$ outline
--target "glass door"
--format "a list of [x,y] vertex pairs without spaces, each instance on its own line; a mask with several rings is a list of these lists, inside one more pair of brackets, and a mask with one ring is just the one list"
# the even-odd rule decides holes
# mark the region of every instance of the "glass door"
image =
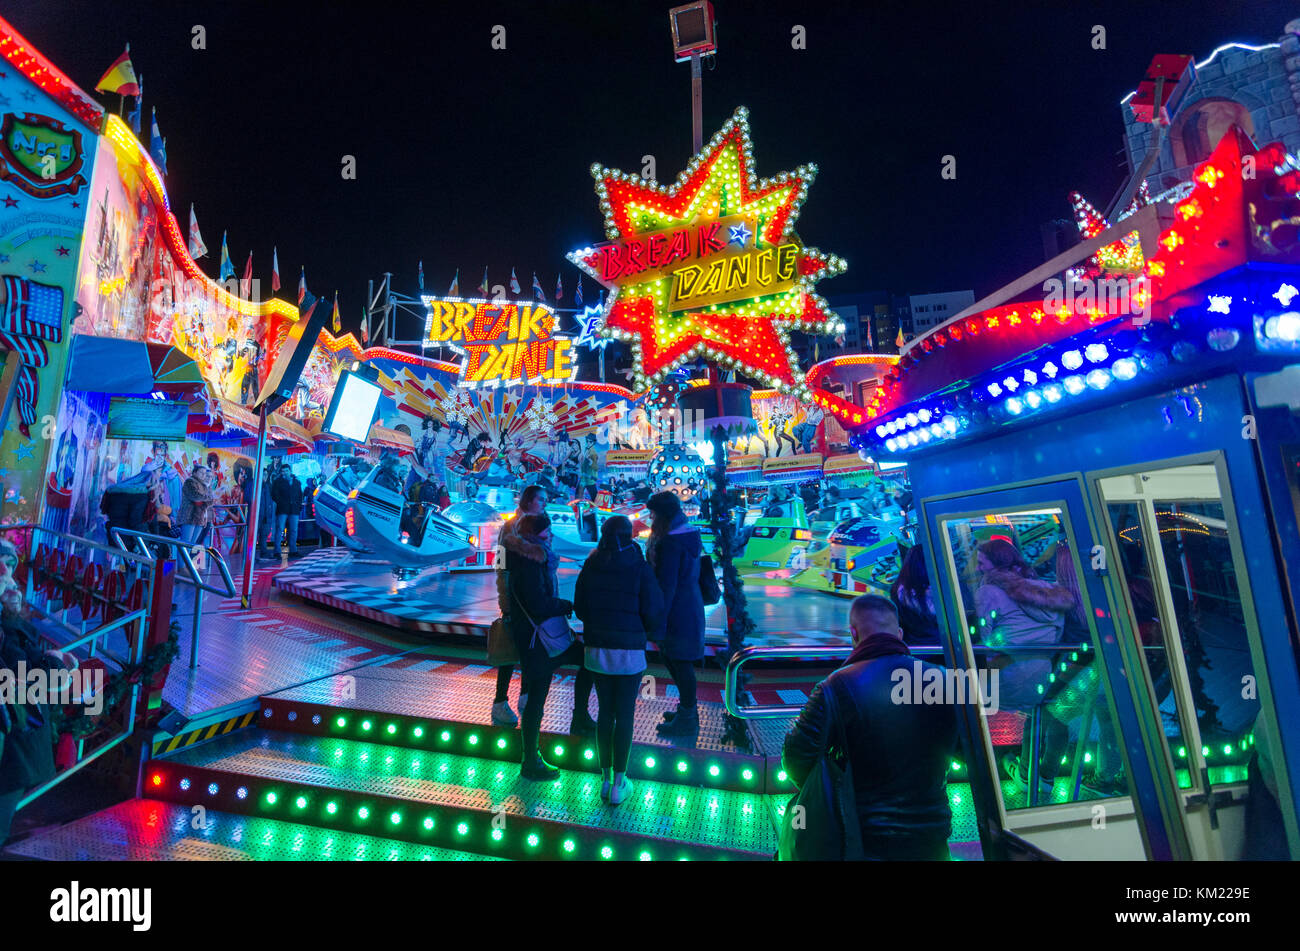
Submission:
[[1155,787],[1143,761],[1136,764],[1148,798],[1142,802],[1156,818],[1155,833],[1144,824],[1132,790],[1133,774],[1122,737],[1136,735],[1136,709],[1127,690],[1114,691],[1112,683],[1124,684],[1122,661],[1116,649],[1104,587],[1089,567],[1094,544],[1078,480],[1062,481],[925,502],[925,513],[957,665],[974,670],[985,689],[976,713],[975,743],[983,745],[983,757],[976,757],[992,791],[985,806],[1000,826],[1055,858],[1072,859],[1169,857],[1170,851],[1150,792]]
[[1097,479],[1126,608],[1127,634],[1144,667],[1148,704],[1161,725],[1164,758],[1178,791],[1176,796],[1193,859],[1241,859],[1243,855],[1247,769],[1254,751],[1260,687],[1252,657],[1253,620],[1243,604],[1241,545],[1230,509],[1230,501],[1215,465],[1206,463],[1155,468]]

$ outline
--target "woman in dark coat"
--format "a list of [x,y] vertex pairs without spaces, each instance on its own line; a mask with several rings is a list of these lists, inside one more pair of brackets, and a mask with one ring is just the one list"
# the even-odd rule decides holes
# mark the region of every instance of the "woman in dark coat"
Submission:
[[633,538],[633,526],[625,516],[612,516],[603,523],[599,545],[587,558],[577,580],[574,602],[575,613],[584,621],[585,667],[593,673],[599,704],[596,732],[602,778],[601,798],[617,806],[632,793],[626,773],[631,747],[636,698],[642,674],[646,668],[645,647],[648,633],[657,630],[663,619],[664,605],[657,578]]
[[506,567],[511,601],[508,622],[521,661],[522,677],[521,693],[528,693],[528,702],[520,712],[523,752],[521,776],[530,779],[554,779],[560,770],[544,761],[538,750],[540,726],[553,672],[559,665],[570,664],[582,667],[582,645],[575,641],[562,655],[551,657],[534,628],[551,618],[567,616],[574,610],[571,602],[558,596],[558,557],[551,548],[551,521],[545,514],[523,516],[518,521],[518,544],[506,549]]
[[662,735],[695,738],[698,734],[699,722],[696,704],[696,678],[694,663],[704,656],[704,607],[699,585],[699,576],[702,541],[698,529],[690,524],[682,511],[678,497],[670,492],[660,492],[650,498],[646,505],[652,514],[651,534],[647,547],[647,556],[659,582],[665,605],[665,621],[653,636],[681,698],[675,713],[666,713],[657,731]]

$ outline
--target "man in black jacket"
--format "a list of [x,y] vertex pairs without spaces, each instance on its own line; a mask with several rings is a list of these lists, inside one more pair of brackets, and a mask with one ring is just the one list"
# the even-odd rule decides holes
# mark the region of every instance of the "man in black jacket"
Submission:
[[783,767],[796,785],[802,786],[830,738],[838,735],[825,703],[825,691],[832,690],[836,717],[843,729],[866,858],[878,860],[940,860],[948,858],[947,844],[952,819],[946,788],[946,772],[957,745],[957,717],[952,698],[945,693],[937,702],[916,702],[923,694],[913,690],[912,680],[943,683],[943,669],[912,658],[902,639],[895,604],[886,598],[868,595],[857,598],[850,609],[850,628],[854,649],[846,664],[817,686],[784,743]]

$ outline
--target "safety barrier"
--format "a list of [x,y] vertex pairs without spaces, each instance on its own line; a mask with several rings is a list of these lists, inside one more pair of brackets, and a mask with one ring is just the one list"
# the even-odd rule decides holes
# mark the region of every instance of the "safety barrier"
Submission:
[[[41,640],[52,648],[71,653],[84,651],[90,659],[104,658],[123,669],[139,666],[144,660],[156,574],[153,562],[136,554],[116,549],[84,538],[25,523],[0,527],[0,534],[21,533],[26,560],[20,562],[17,575],[23,584],[26,604],[68,632],[71,640],[58,644],[41,633]],[[50,780],[30,791],[17,805],[22,808],[123,743],[134,731],[144,683],[131,683],[128,698],[119,711],[111,732],[90,751],[84,739],[77,739],[75,762]],[[110,645],[110,636],[120,631],[126,642],[126,652],[121,654]],[[96,615],[103,623],[91,626]],[[76,614],[76,624],[70,623],[70,616]]]

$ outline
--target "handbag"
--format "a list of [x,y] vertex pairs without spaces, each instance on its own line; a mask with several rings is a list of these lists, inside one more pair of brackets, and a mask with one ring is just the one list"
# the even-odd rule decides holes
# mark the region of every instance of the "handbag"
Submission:
[[548,655],[553,658],[562,654],[574,643],[575,639],[565,617],[559,615],[543,620],[540,624],[534,621],[514,592],[513,584],[511,590],[513,601],[518,605],[533,628],[533,636],[530,646],[540,640]]
[[700,556],[699,587],[703,602],[706,606],[718,604],[722,597],[722,592],[717,580],[713,562],[710,555],[706,553]]
[[517,665],[519,661],[517,647],[507,628],[505,618],[499,617],[491,622],[487,635],[487,659],[489,664],[496,667]]
[[783,816],[777,857],[779,861],[854,861],[863,859],[863,850],[850,764],[844,752],[846,745],[843,724],[838,715],[833,686],[829,680],[824,684],[823,697],[826,708],[828,726],[825,743],[817,761],[799,790],[790,800]]

